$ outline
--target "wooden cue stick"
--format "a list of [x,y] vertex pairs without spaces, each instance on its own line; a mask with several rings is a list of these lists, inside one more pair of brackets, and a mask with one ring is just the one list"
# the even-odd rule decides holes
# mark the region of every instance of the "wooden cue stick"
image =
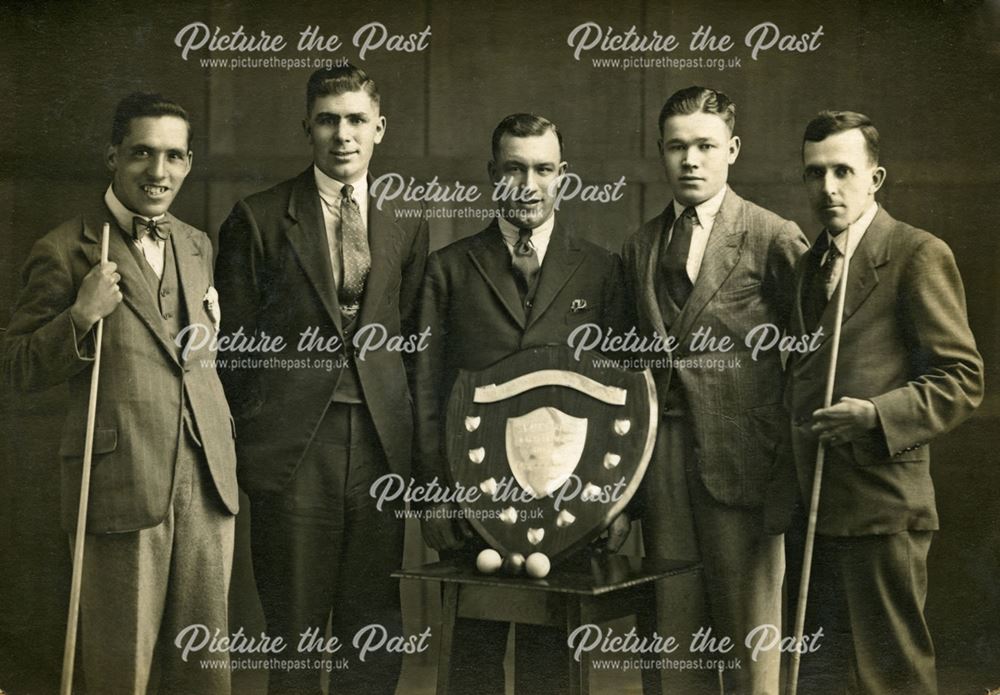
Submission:
[[[92,370],[89,395],[79,504],[75,536],[70,601],[64,650],[62,677],[60,695],[70,695],[72,689],[81,588],[84,550],[89,497],[90,477],[92,463],[93,447],[103,331],[103,318],[96,323],[95,344],[95,358]],[[101,246],[101,264],[108,263],[108,254],[110,227],[109,223],[104,223],[102,231]]]
[[[818,443],[804,550],[795,625],[795,648],[792,655],[787,695],[796,695],[809,584],[811,575],[811,565],[816,529],[826,448],[823,443]],[[850,226],[845,231],[845,244],[844,263],[839,283],[835,318],[832,339],[832,348],[825,386],[824,401],[824,408],[831,407],[840,343],[849,267]]]

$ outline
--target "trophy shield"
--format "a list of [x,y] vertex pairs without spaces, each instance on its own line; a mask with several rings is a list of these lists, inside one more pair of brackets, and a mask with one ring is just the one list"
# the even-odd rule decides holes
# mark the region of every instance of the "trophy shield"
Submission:
[[460,497],[464,515],[481,537],[502,555],[544,553],[554,564],[595,539],[626,506],[637,490],[652,455],[658,421],[655,388],[650,372],[629,372],[597,353],[582,353],[578,361],[566,346],[550,346],[526,349],[478,372],[460,371],[449,400],[446,426],[449,469],[453,485],[468,492]]

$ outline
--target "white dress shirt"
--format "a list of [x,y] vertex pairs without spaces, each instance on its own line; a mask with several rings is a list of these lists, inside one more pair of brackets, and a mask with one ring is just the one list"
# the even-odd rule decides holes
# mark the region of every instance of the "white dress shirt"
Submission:
[[[718,193],[700,204],[694,206],[697,218],[693,225],[691,242],[686,263],[686,270],[693,285],[698,277],[710,234],[728,188],[727,186],[723,186]],[[673,202],[675,224],[686,208],[675,200]]]
[[[534,247],[540,267],[544,258],[554,225],[555,217],[554,212],[549,218],[536,228],[532,229],[532,235],[529,243]],[[505,244],[513,257],[514,247],[519,240],[521,228],[514,225],[502,217],[498,217],[500,230]]]
[[141,252],[147,263],[155,273],[158,278],[162,278],[165,252],[165,241],[157,238],[153,235],[146,233],[138,240],[132,239],[133,217],[139,217],[145,220],[151,219],[155,221],[163,220],[165,214],[150,218],[131,211],[122,204],[113,191],[113,187],[109,184],[104,197],[104,201],[118,224],[127,234],[134,244]]

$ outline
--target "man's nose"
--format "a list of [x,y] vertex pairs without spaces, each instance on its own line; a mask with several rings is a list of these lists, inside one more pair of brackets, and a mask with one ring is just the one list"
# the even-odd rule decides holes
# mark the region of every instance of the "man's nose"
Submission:
[[524,172],[522,177],[521,186],[525,189],[533,192],[538,190],[539,183],[537,174],[530,170]]
[[338,141],[343,142],[351,140],[353,131],[349,123],[342,120],[337,125],[334,130],[334,136]]
[[837,180],[835,174],[832,172],[828,172],[823,176],[822,183],[822,188],[824,193],[829,194],[835,192],[837,188]]
[[161,179],[165,177],[166,173],[166,154],[159,154],[150,158],[149,164],[147,168],[147,174],[151,177],[157,179]]
[[684,155],[682,159],[682,165],[686,167],[693,168],[698,166],[700,161],[700,151],[695,147],[689,147],[684,150]]

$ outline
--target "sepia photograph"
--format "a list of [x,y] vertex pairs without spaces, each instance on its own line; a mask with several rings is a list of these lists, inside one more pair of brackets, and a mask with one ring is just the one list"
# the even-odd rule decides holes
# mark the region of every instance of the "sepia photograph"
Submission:
[[1000,695],[1000,394],[1000,239],[987,230],[1000,216],[1000,3],[995,0],[843,0],[837,3],[701,0],[550,3],[438,0],[347,2],[51,0],[0,6],[0,80],[9,99],[0,116],[0,563],[0,695],[561,695]]

